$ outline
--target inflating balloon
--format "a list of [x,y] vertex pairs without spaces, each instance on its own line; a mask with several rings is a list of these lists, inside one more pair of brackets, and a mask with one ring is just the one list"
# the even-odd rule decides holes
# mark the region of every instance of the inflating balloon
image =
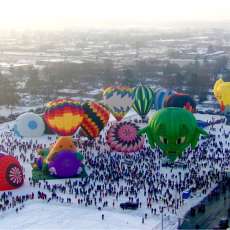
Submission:
[[75,152],[67,151],[65,150],[60,152],[54,157],[53,161],[48,164],[49,171],[50,171],[52,175],[54,175],[60,178],[65,178],[72,177],[78,174],[80,172],[78,171],[81,165],[81,161],[76,157]]
[[195,118],[192,113],[184,109],[180,108],[166,108],[162,109],[155,113],[147,126],[139,131],[139,134],[143,134],[146,133],[148,138],[149,143],[153,149],[156,145],[160,147],[170,160],[174,161],[177,157],[182,155],[182,153],[190,144],[192,148],[195,148],[199,139],[200,135],[207,135],[207,133],[202,129],[198,127],[197,122]]
[[59,137],[49,152],[47,158],[46,157],[47,162],[48,162],[52,161],[57,154],[61,151],[66,150],[74,152],[76,152],[77,149],[75,145],[74,144],[72,137],[68,136],[61,136],[63,137]]
[[0,154],[0,191],[3,191],[16,189],[23,185],[24,181],[24,178],[22,168],[18,161],[15,157],[3,154]]
[[164,102],[164,107],[173,107],[184,108],[191,112],[196,112],[196,103],[192,97],[186,94],[176,93],[172,95],[167,97]]
[[230,82],[225,82],[221,79],[217,80],[214,86],[214,87],[213,91],[216,98],[220,105],[222,111],[224,112],[226,106],[230,106]]
[[102,105],[98,103],[94,102],[87,102],[83,104],[84,113],[84,117],[81,127],[84,131],[85,132],[87,137],[91,138],[95,138],[99,135],[101,131],[106,125],[108,123],[110,114],[108,110]]
[[37,153],[39,157],[37,157],[32,165],[33,168],[32,173],[32,177],[34,180],[53,179],[61,178],[84,177],[87,175],[83,163],[83,155],[79,152],[76,151],[76,147],[71,137],[59,137],[55,144],[50,149],[39,149]]
[[148,87],[141,85],[136,88],[135,87],[134,94],[134,100],[132,106],[135,111],[140,115],[142,119],[145,119],[146,114],[147,115],[151,108],[153,104],[154,100],[154,94],[153,90],[149,87]]
[[45,130],[45,125],[43,119],[38,115],[34,113],[29,112],[21,115],[16,119],[15,123],[16,133],[17,133],[21,136],[26,137],[39,137],[43,135]]
[[109,87],[105,89],[103,93],[104,103],[108,106],[109,106],[111,112],[116,119],[118,121],[122,120],[122,119],[127,113],[130,109],[132,105],[133,101],[133,89],[128,87],[122,86],[118,87]]
[[44,115],[44,118],[49,127],[56,133],[61,136],[70,136],[74,134],[81,124],[83,120],[84,112],[79,100],[69,99],[65,98],[67,99],[59,99],[49,102],[47,105],[46,111]]
[[175,91],[169,90],[162,88],[158,88],[160,89],[156,89],[155,94],[154,105],[156,110],[158,110],[164,108],[165,101],[172,95],[176,93]]
[[107,142],[110,147],[113,151],[125,153],[130,153],[138,151],[142,149],[144,144],[144,138],[138,136],[138,127],[134,124],[130,122],[121,122],[113,125],[112,125],[108,131],[107,136]]

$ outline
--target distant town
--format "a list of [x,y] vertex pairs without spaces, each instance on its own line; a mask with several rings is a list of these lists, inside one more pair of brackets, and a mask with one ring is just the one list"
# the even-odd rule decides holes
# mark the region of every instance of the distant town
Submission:
[[58,96],[81,97],[87,99],[93,98],[101,99],[101,88],[111,85],[123,85],[134,86],[140,84],[147,84],[155,88],[160,87],[179,89],[196,96],[197,100],[201,103],[209,100],[210,90],[216,79],[221,76],[227,80],[230,78],[230,31],[222,29],[211,28],[203,30],[190,29],[177,31],[173,30],[155,30],[147,29],[107,30],[69,31],[8,31],[0,35],[0,69],[1,73],[0,84],[0,105],[15,106],[39,106]]

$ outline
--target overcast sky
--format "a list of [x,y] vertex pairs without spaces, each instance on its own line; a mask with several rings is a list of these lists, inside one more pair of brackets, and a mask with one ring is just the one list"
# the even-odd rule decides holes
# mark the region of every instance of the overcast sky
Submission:
[[0,26],[3,27],[25,28],[26,27],[37,28],[55,27],[59,28],[70,27],[73,25],[90,26],[108,26],[111,24],[123,24],[123,25],[144,23],[152,25],[156,25],[160,22],[189,21],[208,21],[213,22],[229,20],[230,22],[230,0],[0,0]]

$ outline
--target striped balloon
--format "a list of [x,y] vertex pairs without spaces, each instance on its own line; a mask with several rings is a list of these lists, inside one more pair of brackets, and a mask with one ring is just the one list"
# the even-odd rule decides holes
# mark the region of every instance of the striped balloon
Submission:
[[134,93],[134,101],[132,106],[135,111],[144,119],[146,115],[147,115],[151,108],[153,104],[154,98],[154,91],[149,87],[147,87],[142,85],[135,88]]
[[74,134],[81,124],[83,120],[84,112],[79,100],[71,99],[67,98],[63,98],[61,99],[57,99],[52,101],[48,103],[46,107],[46,111],[44,115],[44,119],[49,127],[50,128],[56,133],[61,136],[70,136]]
[[89,101],[83,104],[84,113],[84,117],[81,127],[89,138],[95,138],[99,135],[101,130],[105,127],[109,120],[110,113],[109,112],[104,106],[98,103]]

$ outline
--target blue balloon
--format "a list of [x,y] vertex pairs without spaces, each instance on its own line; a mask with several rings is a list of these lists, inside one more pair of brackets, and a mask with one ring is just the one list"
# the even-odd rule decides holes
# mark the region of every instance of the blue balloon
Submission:
[[164,108],[165,99],[169,96],[170,96],[176,92],[172,90],[168,90],[164,88],[158,88],[155,93],[156,93],[155,96],[155,108],[156,110],[160,110],[160,109]]

